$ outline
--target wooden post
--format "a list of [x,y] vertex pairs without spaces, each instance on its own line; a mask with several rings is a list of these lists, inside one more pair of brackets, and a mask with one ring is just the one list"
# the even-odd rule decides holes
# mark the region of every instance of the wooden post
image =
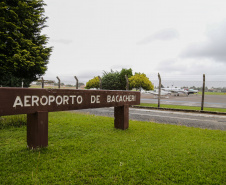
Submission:
[[60,78],[58,76],[56,77],[58,80],[58,87],[60,90]]
[[160,108],[160,103],[161,89],[161,77],[159,73],[158,72],[159,85],[158,98],[158,108]]
[[129,105],[123,105],[125,106],[114,107],[114,127],[118,129],[122,129],[123,130],[128,129],[129,125]]
[[42,76],[41,81],[43,90],[44,88],[44,80]]
[[126,90],[129,90],[129,82],[128,77],[129,76],[125,75],[126,83]]
[[75,75],[74,77],[76,81],[76,89],[78,89],[78,79]]
[[100,83],[100,89],[102,89],[102,80],[100,76],[98,76]]
[[204,108],[204,101],[205,87],[205,74],[203,74],[203,82],[202,95],[201,109],[202,111]]
[[27,114],[27,144],[30,149],[40,148],[41,147],[47,147],[48,145],[48,112],[41,111],[31,114]]

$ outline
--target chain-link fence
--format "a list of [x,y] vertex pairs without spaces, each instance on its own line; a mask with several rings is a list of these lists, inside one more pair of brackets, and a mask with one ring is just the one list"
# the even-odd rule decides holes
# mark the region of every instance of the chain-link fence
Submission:
[[[226,107],[226,75],[205,75],[205,84],[204,97],[202,92],[203,88],[203,75],[161,75],[161,90],[160,99],[161,105],[175,105],[200,107],[200,109],[202,105],[202,97],[204,99],[203,106],[206,107],[222,108],[225,109]],[[149,79],[153,82],[155,89],[154,93],[151,91],[143,91],[141,98],[141,102],[144,103],[158,104],[159,95],[158,93],[159,87],[159,83],[158,74],[149,75]]]
[[[201,107],[203,95],[202,96],[203,82],[203,75],[167,75],[161,74],[161,84],[160,105],[175,105],[190,106]],[[203,106],[205,107],[226,108],[226,75],[205,75],[205,86],[204,101]],[[54,89],[58,88],[65,89],[85,89],[85,82],[80,81],[79,77],[73,76],[56,76],[56,77],[45,79],[42,78],[37,81],[31,83],[30,88],[43,88]],[[158,104],[158,93],[155,92],[159,90],[159,83],[158,74],[147,75],[147,76],[154,86],[155,90],[153,91],[142,91],[141,98],[141,102],[143,103]],[[174,92],[169,89],[180,89],[182,92]],[[196,93],[184,93],[190,90],[198,91]],[[21,82],[21,87],[23,87],[23,82]]]
[[56,89],[58,88],[63,89],[84,89],[85,87],[85,83],[79,81],[79,79],[75,76],[56,76],[56,78],[49,78],[47,79],[41,78],[37,81],[33,82],[32,83],[30,87],[33,88],[39,88]]

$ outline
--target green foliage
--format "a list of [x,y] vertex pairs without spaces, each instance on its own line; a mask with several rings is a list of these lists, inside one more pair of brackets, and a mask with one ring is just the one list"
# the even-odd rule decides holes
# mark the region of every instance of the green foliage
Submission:
[[130,87],[131,88],[135,88],[137,89],[142,88],[146,90],[153,90],[154,88],[153,84],[152,83],[149,79],[144,73],[140,74],[142,73],[135,73],[135,75],[130,77],[129,79]]
[[[143,89],[150,90],[154,89],[154,87],[150,80],[147,78],[145,74],[141,73],[135,73],[135,76],[133,76],[131,67],[130,69],[122,69],[120,72],[111,70],[110,72],[106,72],[106,71],[103,72],[102,81],[102,89],[111,90],[126,90],[126,81],[125,74],[128,77],[130,85],[130,89],[134,88],[138,88],[142,87]],[[93,79],[87,82],[86,87],[86,89],[95,88],[99,88],[99,80],[96,76],[97,79],[95,80]],[[98,83],[96,82],[98,79]]]
[[[23,79],[30,82],[35,80],[45,73],[49,59],[50,54],[52,49],[51,47],[46,47],[48,37],[45,35],[41,35],[41,30],[46,26],[45,24],[47,17],[44,16],[44,4],[43,0],[2,0],[0,3],[0,85],[7,86],[17,86],[16,83],[12,84],[10,80],[4,80],[4,75],[8,78],[20,81]],[[29,82],[24,85],[28,86]]]
[[94,77],[93,79],[89,80],[86,84],[85,90],[86,89],[97,88],[97,90],[100,86],[100,81],[98,77]]
[[27,119],[26,115],[13,115],[9,116],[4,116],[0,117],[0,129],[11,127],[20,127],[24,125],[27,125]]
[[120,90],[126,90],[126,81],[125,76],[126,74],[129,79],[132,75],[133,76],[131,67],[130,69],[125,69],[123,68],[120,72]]
[[105,70],[102,78],[102,88],[108,90],[120,90],[121,85],[120,80],[120,73],[117,71],[114,72],[112,69],[111,72],[106,72]]
[[18,78],[8,73],[1,77],[0,82],[0,87],[2,84],[3,88],[5,86],[10,87],[8,86],[13,87],[20,87],[22,86],[22,82],[23,82],[23,86],[25,87],[29,87],[29,86],[31,82],[29,79],[26,79]]
[[128,78],[132,76],[132,70],[131,68],[129,69],[122,69],[120,72],[111,70],[111,72],[106,72],[105,70],[102,79],[102,87],[103,89],[112,90],[126,90],[126,81],[125,76],[126,74]]
[[148,122],[130,121],[130,126],[128,130],[124,130],[114,129],[114,119],[112,118],[83,114],[76,114],[68,112],[58,112],[56,113],[49,113],[49,143],[48,147],[37,150],[30,150],[26,148],[26,126],[15,128],[14,127],[2,129],[0,133],[0,184],[64,184],[132,184],[136,185],[141,184],[186,184],[190,185],[203,184],[225,184],[226,164],[225,158],[226,154],[225,146],[226,136],[225,131],[195,128],[165,124],[160,124]]

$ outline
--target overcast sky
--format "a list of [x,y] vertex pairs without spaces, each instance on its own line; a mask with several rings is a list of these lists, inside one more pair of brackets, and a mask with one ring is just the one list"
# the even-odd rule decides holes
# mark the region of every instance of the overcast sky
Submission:
[[49,46],[54,46],[53,50],[45,77],[47,79],[51,79],[57,76],[62,77],[76,75],[82,82],[86,82],[95,76],[102,75],[103,71],[117,70],[119,71],[123,68],[132,68],[134,72],[139,72],[144,73],[152,80],[153,75],[157,77],[158,72],[163,76],[206,75],[226,75],[226,0],[63,0],[43,0],[47,5],[45,15],[49,17],[47,22],[48,28],[44,29],[43,33],[50,37]]

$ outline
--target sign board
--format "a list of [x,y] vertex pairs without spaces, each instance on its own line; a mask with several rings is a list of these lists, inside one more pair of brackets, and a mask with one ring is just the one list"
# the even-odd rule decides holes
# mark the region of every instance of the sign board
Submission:
[[[129,105],[135,105],[140,104],[140,92],[128,91],[119,91],[97,90],[80,90],[58,89],[44,89],[4,88],[0,88],[0,116],[8,115],[23,114],[27,114],[28,146],[31,148],[42,147],[47,146],[48,142],[48,112],[73,110],[93,108],[110,107],[115,107],[114,111],[115,119],[115,127],[122,129],[127,129],[128,125]],[[46,141],[39,141],[43,144],[38,144],[37,138],[42,139],[47,137]]]

